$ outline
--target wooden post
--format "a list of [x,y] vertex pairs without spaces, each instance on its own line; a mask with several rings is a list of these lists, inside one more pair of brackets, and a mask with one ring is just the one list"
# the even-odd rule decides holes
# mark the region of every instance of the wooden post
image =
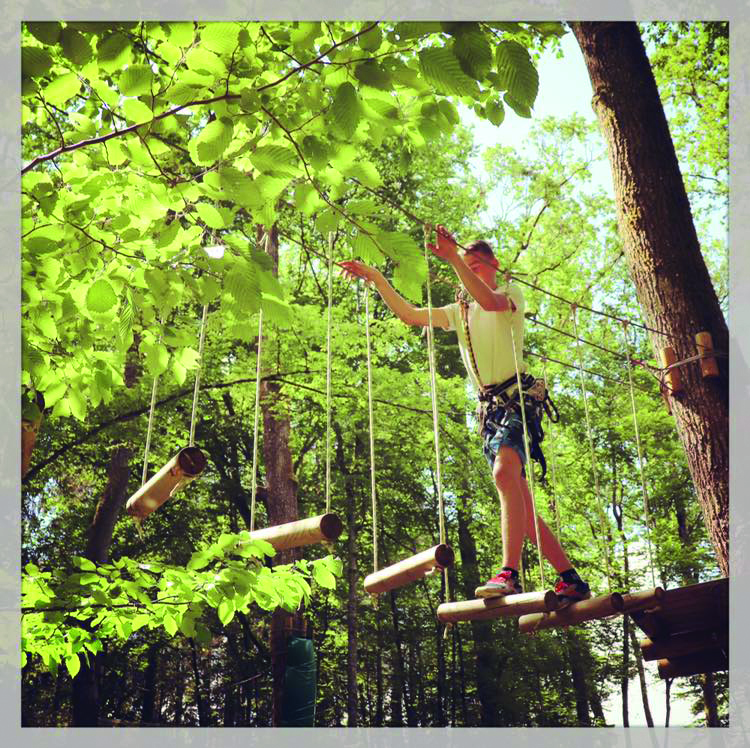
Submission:
[[546,591],[523,593],[491,598],[480,598],[472,600],[444,603],[438,606],[437,613],[438,619],[444,623],[477,620],[487,620],[507,616],[520,616],[526,614],[555,610],[559,603],[557,596],[551,589]]
[[[682,391],[682,385],[681,374],[678,367],[674,367],[665,373],[666,381],[671,391],[670,394],[678,393]],[[663,368],[676,364],[677,360],[674,348],[668,346],[660,350],[661,364]]]
[[520,616],[519,621],[519,630],[523,633],[531,633],[542,629],[563,627],[591,620],[599,619],[617,614],[619,611],[613,606],[612,595],[605,595],[573,603],[566,607],[552,612],[536,613]]
[[423,577],[436,568],[445,568],[451,566],[454,561],[454,553],[450,546],[444,544],[440,544],[429,549],[369,575],[365,578],[364,583],[365,590],[371,594],[378,594],[407,584]]
[[631,593],[613,593],[611,597],[613,607],[619,612],[631,612],[644,610],[656,606],[665,599],[666,593],[664,589],[659,587]]
[[336,540],[342,532],[343,524],[337,515],[329,513],[309,518],[290,522],[253,531],[250,535],[250,539],[261,539],[267,541],[278,551],[282,551],[322,542],[331,542]]
[[206,457],[199,448],[193,446],[182,449],[133,495],[128,500],[126,504],[127,513],[139,519],[143,519],[153,512],[169,499],[172,495],[203,472],[207,463]]
[[[718,365],[716,359],[712,356],[707,356],[700,360],[702,378],[719,377],[719,372]],[[714,350],[711,336],[709,332],[704,331],[696,334],[695,339],[697,347],[697,354],[704,355]]]
[[714,631],[698,631],[674,635],[655,640],[645,638],[640,641],[640,646],[644,661],[651,661],[661,659],[670,659],[696,653],[701,651],[719,648],[727,652],[728,644],[727,632]]
[[658,672],[661,679],[692,675],[728,669],[728,659],[725,653],[719,648],[684,656],[658,660]]

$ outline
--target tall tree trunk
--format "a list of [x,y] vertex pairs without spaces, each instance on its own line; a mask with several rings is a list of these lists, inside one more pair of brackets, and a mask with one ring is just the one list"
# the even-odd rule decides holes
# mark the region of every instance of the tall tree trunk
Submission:
[[718,707],[715,688],[715,683],[713,673],[706,673],[701,676],[701,684],[703,695],[704,712],[706,720],[706,727],[716,727],[720,726],[718,715]]
[[147,651],[147,664],[144,681],[144,688],[141,705],[141,721],[144,723],[153,723],[156,721],[154,715],[156,685],[157,681],[156,675],[158,666],[158,655],[160,644],[152,644]]
[[[119,512],[127,496],[127,488],[130,471],[129,466],[131,451],[123,446],[113,450],[108,468],[108,483],[97,505],[93,519],[88,531],[87,543],[84,556],[95,563],[102,563],[106,562],[114,526]],[[78,727],[98,726],[99,712],[98,669],[101,658],[99,654],[91,657],[92,665],[88,664],[84,656],[80,655],[80,669],[73,681],[72,699],[73,703],[73,726]]]
[[[499,657],[491,621],[471,621],[471,628],[474,641],[477,693],[480,704],[480,725],[485,726],[502,726],[500,715],[500,695],[497,684],[500,680],[505,660]],[[463,593],[466,599],[472,599],[476,588],[480,583],[475,542],[469,529],[467,509],[462,505],[457,509],[459,547],[463,580]]]
[[654,726],[649,703],[648,692],[642,656],[636,637],[635,630],[631,627],[630,631],[631,643],[635,657],[638,672],[644,711],[646,722],[649,727]]
[[581,644],[573,631],[566,629],[565,638],[567,645],[567,650],[576,704],[576,716],[578,726],[591,726],[587,685],[585,671],[581,663]]
[[628,614],[623,617],[623,635],[622,646],[623,650],[621,684],[622,715],[623,723],[623,727],[629,727],[629,710],[628,697],[629,675],[629,641],[630,635],[629,630],[630,626]]
[[674,678],[666,678],[665,681],[665,727],[669,727],[670,718],[671,712],[671,688]]
[[189,639],[193,672],[194,682],[195,701],[198,714],[198,723],[200,727],[208,726],[208,717],[207,708],[203,692],[202,680],[199,666],[197,649],[193,639]]
[[[348,584],[346,617],[347,627],[347,724],[351,728],[359,725],[357,676],[358,666],[357,647],[358,629],[357,625],[358,587],[356,502],[352,474],[347,464],[344,452],[344,441],[340,425],[332,421],[332,428],[336,435],[335,456],[337,469],[344,482],[344,495],[348,497],[346,509],[347,549],[347,580]],[[355,438],[354,453],[354,463],[356,464],[359,440]]]
[[403,726],[402,704],[406,710],[408,726],[414,726],[414,711],[407,685],[406,674],[403,652],[403,645],[396,602],[397,590],[391,590],[388,594],[390,605],[394,637],[393,692],[392,696],[391,725],[396,726]]
[[379,611],[376,603],[375,613],[376,617],[376,649],[375,653],[376,661],[376,702],[374,726],[379,727],[384,725],[384,680],[382,650],[383,645]]
[[[573,31],[581,47],[594,92],[593,103],[608,149],[616,198],[618,222],[631,275],[647,325],[662,332],[650,334],[654,352],[671,345],[679,362],[696,354],[695,333],[709,331],[716,351],[728,352],[728,330],[699,245],[687,197],[658,90],[635,22],[601,23],[572,23]],[[697,361],[679,367],[684,390],[670,400],[677,428],[722,574],[729,575],[728,476],[728,360],[718,357],[720,377],[703,380]]]
[[[279,382],[262,380],[260,388],[261,405],[263,420],[263,452],[268,500],[268,523],[272,526],[298,520],[297,482],[294,477],[292,457],[289,446],[291,426],[288,411],[288,401],[281,391],[282,386]],[[281,724],[284,681],[286,666],[287,638],[289,631],[303,629],[301,612],[292,615],[278,608],[272,615],[270,636],[271,642],[273,693],[272,724],[277,727]],[[275,225],[270,231],[270,240],[265,246],[272,260],[273,275],[278,275],[278,235]],[[301,557],[298,549],[279,552],[275,558],[275,564],[288,564]],[[265,362],[263,369],[267,372],[270,367],[268,361],[275,353],[270,345],[271,337],[266,334],[264,338]],[[264,232],[258,232],[259,240]]]

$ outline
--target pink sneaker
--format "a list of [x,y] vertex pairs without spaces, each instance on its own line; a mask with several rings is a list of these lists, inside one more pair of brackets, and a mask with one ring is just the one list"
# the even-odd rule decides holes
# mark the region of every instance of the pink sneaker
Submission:
[[514,576],[511,571],[503,570],[493,577],[483,585],[475,589],[475,596],[482,598],[503,596],[513,594],[518,594],[523,592],[522,588],[517,576]]

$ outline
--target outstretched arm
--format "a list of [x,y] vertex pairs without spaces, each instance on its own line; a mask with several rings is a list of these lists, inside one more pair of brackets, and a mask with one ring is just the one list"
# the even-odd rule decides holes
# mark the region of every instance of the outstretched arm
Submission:
[[[407,324],[417,326],[427,326],[429,322],[428,310],[423,308],[416,308],[400,295],[395,290],[380,271],[357,261],[345,261],[340,264],[345,274],[354,277],[362,278],[373,283],[384,301],[394,314]],[[443,310],[432,308],[432,323],[433,327],[439,326],[445,328],[449,327],[448,318]]]

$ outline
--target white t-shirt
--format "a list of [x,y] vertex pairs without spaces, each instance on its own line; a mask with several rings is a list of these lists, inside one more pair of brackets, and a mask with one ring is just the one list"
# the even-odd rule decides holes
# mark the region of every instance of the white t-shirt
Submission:
[[[506,294],[515,305],[516,310],[496,311],[484,311],[477,302],[472,300],[469,307],[468,320],[472,346],[477,364],[482,385],[486,386],[502,382],[515,375],[516,371],[512,345],[515,339],[516,355],[520,372],[526,372],[526,365],[523,359],[523,347],[525,302],[521,289],[515,284],[509,283],[504,286],[499,286],[496,290]],[[456,330],[461,356],[471,381],[475,388],[480,389],[480,383],[476,378],[463,327],[459,302],[442,307],[448,319],[446,330]]]

